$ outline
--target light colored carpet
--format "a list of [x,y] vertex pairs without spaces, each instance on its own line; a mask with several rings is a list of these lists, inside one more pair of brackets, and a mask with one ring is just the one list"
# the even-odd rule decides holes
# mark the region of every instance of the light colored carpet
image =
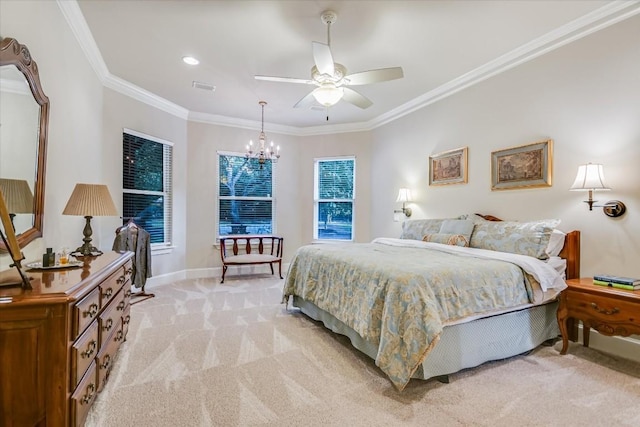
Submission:
[[289,426],[400,426],[640,426],[640,365],[599,353],[572,343],[567,356],[559,355],[560,342],[551,347],[539,347],[530,354],[492,363],[451,375],[449,385],[433,381],[412,380],[402,393],[398,392],[369,358],[351,347],[347,339],[332,333],[300,313],[289,311],[280,303],[283,281],[267,276],[239,279],[231,276],[223,286],[215,279],[188,280],[152,288],[157,297],[132,306],[132,320],[127,341],[122,345],[109,381],[92,408],[87,421],[87,426],[245,426],[256,425]]

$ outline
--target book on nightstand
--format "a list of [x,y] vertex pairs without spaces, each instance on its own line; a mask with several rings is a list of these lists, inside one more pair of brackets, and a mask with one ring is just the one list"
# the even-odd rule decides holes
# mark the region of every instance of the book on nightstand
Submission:
[[607,275],[594,275],[593,279],[593,283],[597,285],[613,287],[622,289],[633,290],[640,290],[640,279],[636,279],[628,277],[624,277]]

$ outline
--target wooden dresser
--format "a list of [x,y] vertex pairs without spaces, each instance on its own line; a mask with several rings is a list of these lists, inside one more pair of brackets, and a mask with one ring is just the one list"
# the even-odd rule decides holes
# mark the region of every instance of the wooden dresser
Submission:
[[27,270],[33,289],[26,292],[19,287],[0,287],[0,426],[68,426],[83,425],[89,409],[108,378],[120,345],[126,338],[130,316],[132,252],[121,253],[111,252],[98,257],[85,258],[81,267],[41,271]]

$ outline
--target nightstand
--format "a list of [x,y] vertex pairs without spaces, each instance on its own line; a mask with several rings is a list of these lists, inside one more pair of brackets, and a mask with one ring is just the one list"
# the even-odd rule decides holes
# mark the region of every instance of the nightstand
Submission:
[[584,346],[589,347],[589,336],[590,328],[596,329],[599,333],[609,336],[628,336],[632,334],[640,334],[640,291],[621,290],[616,288],[594,285],[593,278],[567,279],[568,288],[563,291],[561,295],[557,316],[559,327],[562,335],[563,345],[560,354],[567,354],[569,334],[571,332],[571,339],[575,341],[577,336],[574,320],[580,320],[583,324],[583,340]]

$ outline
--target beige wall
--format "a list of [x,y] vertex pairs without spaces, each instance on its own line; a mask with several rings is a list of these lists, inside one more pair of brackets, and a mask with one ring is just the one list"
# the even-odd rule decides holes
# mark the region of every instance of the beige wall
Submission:
[[[353,133],[327,136],[299,137],[271,132],[265,128],[268,137],[280,144],[282,156],[276,165],[274,179],[276,183],[276,233],[285,237],[285,259],[289,259],[298,247],[313,240],[313,161],[315,157],[332,156],[356,156],[356,185],[358,189],[355,209],[356,213],[356,225],[355,236],[357,241],[369,241],[369,212],[370,202],[369,179],[370,144],[368,133]],[[191,122],[187,125],[189,130],[188,175],[187,228],[188,255],[186,263],[186,269],[219,267],[221,263],[215,241],[217,182],[216,184],[217,151],[241,152],[250,139],[256,139],[258,131]]]
[[[152,263],[153,276],[184,270],[187,253],[186,215],[188,191],[187,186],[187,124],[185,120],[139,102],[112,90],[105,88],[104,101],[102,143],[102,163],[109,166],[103,173],[104,183],[110,186],[118,210],[122,213],[122,137],[123,127],[174,143],[173,145],[173,247],[170,253],[164,253],[153,256]],[[118,218],[114,218],[106,227],[108,238],[107,244],[111,245],[115,236],[114,231],[122,223]]]
[[[567,231],[577,229],[582,231],[582,276],[600,273],[640,276],[637,260],[640,259],[640,105],[640,52],[640,17],[634,17],[483,82],[374,131],[372,169],[386,172],[372,175],[370,184],[377,189],[372,208],[372,236],[399,236],[400,224],[391,222],[398,187],[409,186],[416,195],[413,218],[438,218],[472,212],[488,213],[507,219],[527,220],[552,217],[562,219],[560,228]],[[526,190],[490,191],[490,157],[492,151],[539,141],[548,138],[554,139],[553,187]],[[578,166],[588,162],[603,163],[610,191],[596,193],[595,198],[602,202],[614,199],[623,200],[628,212],[621,218],[613,219],[604,215],[601,208],[589,211],[584,202],[587,193],[567,191],[574,181]],[[428,186],[428,155],[464,146],[469,146],[469,183],[465,185]]]
[[[85,218],[61,215],[76,182],[103,183],[103,171],[109,168],[101,159],[102,137],[103,86],[90,66],[55,2],[31,1],[2,1],[0,5],[0,28],[2,37],[12,37],[28,47],[39,68],[44,91],[50,100],[48,146],[45,187],[44,236],[25,248],[24,253],[28,260],[38,259],[45,246],[52,246],[56,249],[63,246],[76,247],[82,244],[82,230]],[[106,233],[102,226],[108,218],[94,218],[94,244],[102,248],[112,242],[112,233]],[[111,187],[112,192],[118,189]]]
[[[250,139],[256,140],[259,130],[244,129],[193,122],[188,122],[189,142],[187,176],[188,182],[187,221],[186,233],[188,245],[187,269],[210,268],[220,266],[219,249],[216,245],[216,216],[218,188],[217,183],[217,151],[232,152],[242,152]],[[298,149],[297,138],[289,135],[282,135],[271,132],[265,127],[268,138],[275,141],[281,148],[282,157],[274,169],[276,207],[276,233],[285,237],[285,256],[289,258],[299,243],[299,231],[297,214],[296,185],[299,166],[297,162]]]

